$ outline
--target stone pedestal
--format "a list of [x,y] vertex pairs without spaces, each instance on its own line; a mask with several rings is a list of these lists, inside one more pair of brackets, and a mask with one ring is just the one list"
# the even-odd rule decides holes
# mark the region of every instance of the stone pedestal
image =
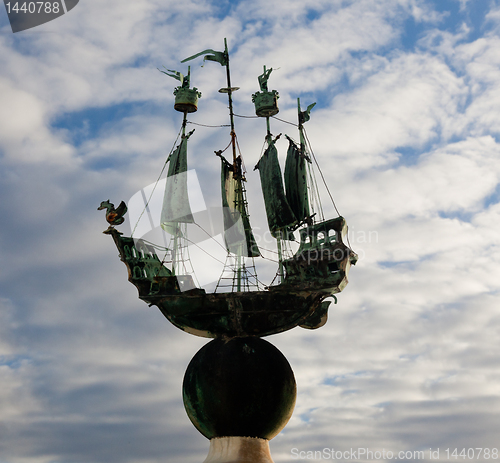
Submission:
[[247,437],[233,436],[229,437],[214,438],[210,440],[210,445],[209,454],[203,463],[273,463],[269,447],[269,441],[265,439]]

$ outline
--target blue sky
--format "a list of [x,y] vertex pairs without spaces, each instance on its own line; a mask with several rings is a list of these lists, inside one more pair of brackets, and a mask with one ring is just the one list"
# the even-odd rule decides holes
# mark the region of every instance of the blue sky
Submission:
[[[500,99],[500,4],[495,0],[297,0],[236,2],[142,0],[137,2],[82,0],[70,13],[36,28],[12,34],[5,11],[0,11],[0,262],[0,463],[110,463],[201,462],[208,453],[208,441],[191,425],[183,409],[181,387],[186,365],[206,340],[185,334],[171,325],[158,310],[139,301],[111,240],[101,233],[107,226],[98,204],[108,198],[116,204],[155,182],[180,128],[181,116],[173,110],[173,80],[156,70],[163,66],[185,72],[180,60],[207,48],[221,49],[227,36],[230,52],[237,115],[253,115],[252,97],[263,65],[274,68],[268,85],[280,92],[280,118],[294,121],[297,96],[304,105],[317,101],[306,129],[338,207],[350,226],[350,242],[361,258],[350,274],[350,283],[330,310],[328,323],[316,332],[298,328],[268,339],[284,353],[295,371],[298,388],[296,411],[284,431],[270,442],[275,462],[292,461],[292,449],[317,451],[325,448],[403,451],[426,450],[440,448],[443,462],[446,448],[497,448],[500,406],[499,317],[500,264],[499,141]],[[189,149],[207,207],[218,207],[218,163],[212,151],[226,147],[229,129],[196,127]],[[257,172],[252,170],[260,155],[266,127],[261,120],[237,118],[236,127],[247,170],[251,223],[261,237],[267,232]],[[226,104],[216,90],[226,84],[219,64],[192,61],[192,82],[203,94],[192,122],[208,125],[227,125]],[[274,133],[289,131],[291,126],[272,120]]]

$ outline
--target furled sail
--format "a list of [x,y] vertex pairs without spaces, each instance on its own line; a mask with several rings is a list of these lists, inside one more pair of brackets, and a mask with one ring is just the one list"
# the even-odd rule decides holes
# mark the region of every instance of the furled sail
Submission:
[[299,148],[291,139],[287,137],[289,141],[289,146],[285,165],[284,176],[286,195],[287,201],[297,220],[301,222],[310,216],[309,201],[308,197],[307,180],[306,161],[305,156],[301,153]]
[[[297,220],[287,200],[284,190],[281,169],[278,160],[277,150],[273,142],[270,142],[268,147],[260,159],[255,168],[259,169],[260,176],[265,205],[266,212],[269,228],[273,237],[278,237],[280,231],[285,231],[296,224]],[[291,233],[284,233],[281,237],[285,239],[293,239]]]
[[161,216],[161,227],[170,234],[179,234],[179,223],[193,223],[194,221],[189,202],[187,182],[187,137],[182,139],[180,144],[169,157],[169,166],[167,175],[165,192]]
[[260,253],[251,228],[245,204],[243,193],[241,175],[236,176],[235,178],[232,167],[225,158],[221,156],[221,176],[222,198],[224,225],[224,234],[226,249],[233,254],[242,255],[250,257],[259,257]]

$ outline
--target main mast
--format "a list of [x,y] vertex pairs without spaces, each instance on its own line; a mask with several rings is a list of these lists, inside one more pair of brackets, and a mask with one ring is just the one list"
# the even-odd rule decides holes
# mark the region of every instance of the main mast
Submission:
[[[256,248],[255,240],[251,231],[246,208],[246,194],[243,182],[245,180],[242,169],[242,161],[241,156],[237,156],[236,144],[236,137],[232,96],[233,92],[239,89],[239,87],[232,87],[229,63],[229,55],[227,43],[226,37],[224,40],[224,51],[220,52],[209,49],[203,51],[185,59],[180,62],[185,62],[205,54],[204,60],[215,61],[226,68],[227,87],[219,89],[219,93],[227,93],[230,119],[232,159],[231,171],[234,184],[234,199],[233,204],[228,204],[234,216],[241,215],[244,231],[244,236],[238,245],[236,252],[232,248],[231,252],[236,253],[236,262],[235,277],[236,283],[235,288],[239,293],[242,289],[242,281],[243,279],[242,270],[244,266],[243,257],[243,253],[250,257],[254,257],[260,254]],[[222,156],[222,150],[215,153],[225,162]]]
[[[232,92],[237,90],[240,88],[231,86],[231,82],[229,62],[229,56],[226,37],[224,39],[224,43],[225,47],[224,51],[227,83],[227,87],[219,90],[220,93],[227,93],[230,119],[230,124],[231,130],[230,134],[231,138],[232,155],[233,161],[233,173],[234,177],[237,182],[241,192],[243,187],[242,182],[242,178],[241,163],[237,163],[236,148],[236,137],[234,121],[234,117],[232,97]],[[239,293],[241,291],[242,271],[241,273],[242,263],[242,250],[239,250],[236,255],[237,262],[236,263],[236,289]],[[235,199],[235,208],[238,209],[242,205],[237,204]],[[237,193],[236,198],[240,197]]]
[[224,38],[225,49],[224,53],[226,60],[226,67],[227,87],[219,90],[222,94],[227,91],[228,96],[229,112],[230,116],[231,136],[231,140],[233,159],[233,166],[236,166],[236,138],[234,122],[234,116],[232,98],[232,92],[238,90],[238,87],[232,88],[231,83],[229,61],[229,56],[227,44],[227,40],[228,39]]

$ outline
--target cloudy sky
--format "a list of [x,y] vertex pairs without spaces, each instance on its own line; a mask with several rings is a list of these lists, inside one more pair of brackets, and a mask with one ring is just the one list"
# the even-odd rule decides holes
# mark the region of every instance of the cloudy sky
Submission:
[[[317,101],[306,129],[340,211],[350,225],[350,243],[361,258],[350,274],[350,283],[330,310],[328,324],[315,332],[298,328],[268,339],[284,353],[294,370],[298,386],[297,405],[288,426],[269,444],[276,463],[297,459],[297,452],[359,449],[397,453],[425,451],[425,460],[447,460],[446,449],[464,449],[478,461],[487,461],[476,450],[500,448],[500,296],[500,3],[488,0],[255,0],[251,1],[169,0],[82,0],[71,12],[42,26],[13,34],[2,6],[0,16],[0,463],[119,463],[202,462],[208,451],[208,442],[190,423],[182,406],[181,384],[188,361],[207,340],[188,335],[173,327],[157,309],[140,302],[110,237],[101,233],[107,225],[98,204],[108,198],[116,204],[155,182],[180,128],[181,114],[174,111],[172,90],[177,82],[156,70],[162,66],[185,73],[188,67],[179,61],[206,48],[222,49],[224,36],[229,42],[233,84],[242,88],[234,95],[236,114],[253,116],[251,97],[264,64],[275,69],[268,85],[280,92],[280,118],[294,122],[297,96],[305,104]],[[229,129],[197,126],[189,151],[207,206],[219,206],[218,163],[212,151],[226,147]],[[238,118],[236,129],[247,168],[251,220],[260,237],[267,233],[257,172],[252,171],[263,145],[265,124],[262,120]],[[201,66],[201,59],[192,63],[192,83],[204,93],[191,121],[206,125],[227,125],[226,101],[216,90],[225,85],[223,69],[215,62]],[[292,126],[273,120],[273,133],[295,130]]]

